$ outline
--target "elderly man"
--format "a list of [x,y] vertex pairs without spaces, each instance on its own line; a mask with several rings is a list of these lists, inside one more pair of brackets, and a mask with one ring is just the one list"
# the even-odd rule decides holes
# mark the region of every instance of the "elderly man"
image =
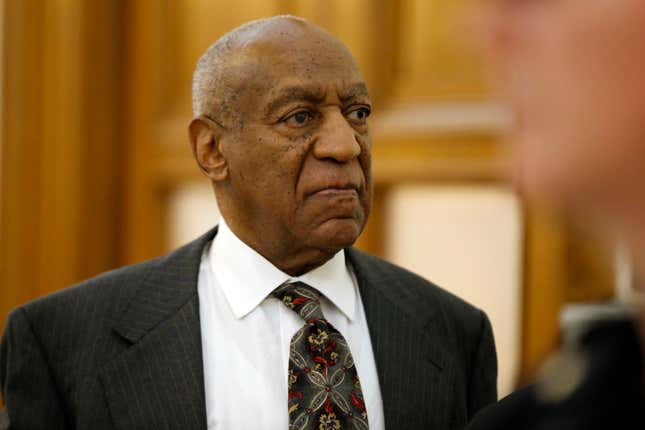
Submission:
[[168,256],[108,273],[77,286],[21,307],[12,313],[0,353],[0,377],[9,420],[15,428],[152,429],[168,428],[187,429],[451,429],[463,426],[481,407],[496,400],[496,360],[490,325],[484,313],[411,273],[351,248],[366,223],[371,203],[370,134],[367,119],[372,108],[365,83],[349,51],[330,34],[300,18],[281,16],[249,23],[230,32],[208,49],[196,67],[193,90],[195,116],[188,129],[196,162],[211,181],[223,217],[218,227]]
[[[515,137],[516,181],[523,192],[535,198],[547,199],[575,217],[583,217],[595,223],[599,232],[611,239],[621,238],[631,251],[637,283],[642,287],[645,277],[645,3],[641,0],[585,1],[556,0],[494,0],[484,7],[492,57],[506,78],[508,99],[519,119]],[[484,412],[473,422],[472,429],[546,429],[550,430],[645,429],[645,354],[645,308],[636,300],[630,317],[598,322],[575,345],[559,352],[546,364],[543,374],[535,384],[525,387]]]

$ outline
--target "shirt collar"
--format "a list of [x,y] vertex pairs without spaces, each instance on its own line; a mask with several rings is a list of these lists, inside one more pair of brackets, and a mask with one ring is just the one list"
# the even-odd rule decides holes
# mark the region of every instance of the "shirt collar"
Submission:
[[238,238],[230,229],[222,217],[208,257],[213,273],[224,294],[235,317],[241,319],[257,307],[276,288],[283,283],[290,280],[303,282],[317,289],[342,312],[350,321],[354,319],[356,302],[356,288],[346,264],[344,250],[340,251],[324,264],[298,277],[292,277],[276,267],[261,255]]

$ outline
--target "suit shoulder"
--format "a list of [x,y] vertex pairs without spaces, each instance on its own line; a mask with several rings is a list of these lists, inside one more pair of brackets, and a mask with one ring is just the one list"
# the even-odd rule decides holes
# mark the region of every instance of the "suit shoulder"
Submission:
[[[103,273],[74,285],[37,299],[22,306],[29,315],[59,306],[74,306],[78,307],[85,303],[99,302],[101,308],[106,308],[109,303],[124,303],[135,293],[138,286],[150,275],[154,272],[164,268],[182,267],[188,265],[198,264],[204,246],[213,238],[216,233],[216,228],[207,232],[197,239],[166,255],[135,264],[123,267]],[[172,276],[172,271],[167,272]]]
[[69,311],[75,310],[81,312],[86,308],[91,307],[96,314],[101,314],[101,308],[114,310],[122,302],[126,302],[137,286],[159,262],[161,258],[154,259],[108,271],[73,285],[33,300],[21,306],[30,319],[36,319],[45,318],[53,311],[65,309]]
[[149,276],[157,275],[162,272],[167,276],[175,276],[178,268],[198,266],[204,246],[216,235],[216,229],[212,229],[197,239],[166,255],[132,265],[122,267],[99,275],[64,289],[37,299],[20,307],[33,324],[41,327],[51,325],[51,320],[64,321],[69,324],[78,323],[83,325],[82,321],[102,321],[106,324],[117,315],[121,315],[130,300]]

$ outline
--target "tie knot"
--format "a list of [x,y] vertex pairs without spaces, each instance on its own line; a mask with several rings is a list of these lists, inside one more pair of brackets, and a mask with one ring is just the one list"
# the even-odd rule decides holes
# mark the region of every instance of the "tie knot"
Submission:
[[282,301],[284,305],[298,314],[306,321],[324,319],[320,302],[320,293],[312,287],[302,282],[288,282],[281,285],[273,291],[272,295],[276,298]]

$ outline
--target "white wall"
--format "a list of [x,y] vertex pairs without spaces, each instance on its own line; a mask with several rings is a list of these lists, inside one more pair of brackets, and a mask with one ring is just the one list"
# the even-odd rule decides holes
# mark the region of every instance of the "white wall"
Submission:
[[169,250],[174,249],[196,238],[218,223],[220,215],[215,199],[214,193],[210,185],[205,181],[197,183],[189,183],[176,187],[170,195],[168,203],[168,238]]

